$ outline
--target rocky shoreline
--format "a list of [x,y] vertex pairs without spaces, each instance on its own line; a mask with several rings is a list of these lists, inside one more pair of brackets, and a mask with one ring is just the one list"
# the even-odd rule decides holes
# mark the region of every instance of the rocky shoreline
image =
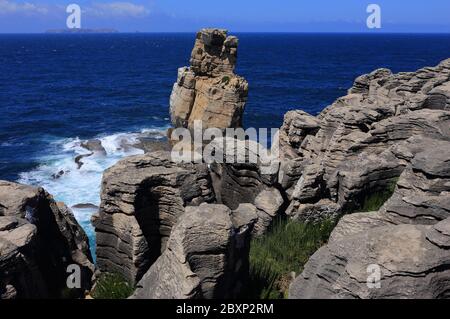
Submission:
[[[385,68],[357,78],[347,95],[338,99],[315,117],[297,109],[286,113],[279,138],[279,160],[266,171],[257,163],[176,163],[171,160],[169,142],[146,143],[146,154],[127,157],[105,171],[102,182],[101,205],[91,221],[95,227],[97,260],[95,276],[87,238],[68,208],[54,201],[43,189],[0,181],[0,298],[60,297],[66,282],[68,264],[78,264],[83,271],[83,287],[77,291],[77,297],[82,296],[102,273],[118,273],[136,289],[130,298],[237,298],[249,283],[249,252],[252,239],[264,236],[275,219],[284,218],[313,224],[328,219],[338,221],[328,242],[309,259],[302,273],[293,280],[289,289],[289,298],[450,298],[450,58],[433,67],[426,67],[415,72],[394,74]],[[170,114],[173,127],[192,129],[195,120],[202,121],[204,128],[241,127],[248,88],[246,80],[234,73],[237,56],[238,39],[219,29],[203,29],[197,35],[189,66],[180,68],[170,99]],[[236,152],[251,153],[253,141],[232,141]],[[367,283],[372,267],[378,267],[379,277],[374,286]],[[101,143],[94,141],[83,146],[93,153],[102,151]],[[49,279],[48,268],[56,275]]]

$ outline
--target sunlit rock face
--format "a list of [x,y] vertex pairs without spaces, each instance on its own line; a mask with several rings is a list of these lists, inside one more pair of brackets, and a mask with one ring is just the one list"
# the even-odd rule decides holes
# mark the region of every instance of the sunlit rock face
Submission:
[[[294,218],[311,221],[335,216],[351,211],[357,211],[368,194],[381,192],[395,182],[410,163],[415,154],[423,150],[428,142],[419,142],[419,138],[428,138],[438,149],[443,150],[438,141],[450,139],[450,106],[448,97],[450,93],[450,60],[446,60],[434,67],[427,67],[414,72],[393,74],[390,70],[380,69],[357,78],[347,95],[338,99],[315,117],[301,111],[293,111],[286,113],[283,125],[280,130],[280,148],[281,166],[278,178],[279,182],[288,195],[290,203],[286,213]],[[434,151],[427,156],[436,156]]]
[[248,83],[244,78],[237,76],[234,72],[237,56],[238,39],[233,36],[227,36],[227,31],[218,29],[204,29],[197,33],[195,44],[191,54],[190,67],[183,67],[178,70],[177,81],[174,85],[170,99],[170,111],[172,126],[192,128],[195,120],[202,121],[203,128],[217,128],[240,127],[242,123],[242,116],[248,93]]

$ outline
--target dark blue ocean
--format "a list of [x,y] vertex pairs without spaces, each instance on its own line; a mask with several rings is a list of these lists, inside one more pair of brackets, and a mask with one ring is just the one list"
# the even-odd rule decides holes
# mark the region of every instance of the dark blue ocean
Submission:
[[[44,186],[55,197],[71,206],[81,203],[99,204],[100,181],[103,170],[124,156],[140,152],[120,149],[121,140],[133,140],[143,133],[154,133],[157,139],[168,126],[168,106],[169,96],[179,67],[187,65],[194,40],[195,34],[121,34],[79,35],[0,35],[0,179]],[[412,71],[425,66],[432,66],[450,56],[450,35],[383,35],[331,34],[237,34],[240,40],[237,73],[245,77],[250,85],[244,121],[245,127],[280,127],[285,112],[291,109],[302,109],[315,115],[340,96],[344,95],[356,77],[380,67],[387,67],[395,72]],[[79,146],[82,140],[100,138],[108,156],[91,158],[78,171],[72,158],[87,151]],[[89,222],[93,209],[75,209],[75,214],[92,239],[93,232]],[[51,175],[61,170],[70,172],[55,180]]]

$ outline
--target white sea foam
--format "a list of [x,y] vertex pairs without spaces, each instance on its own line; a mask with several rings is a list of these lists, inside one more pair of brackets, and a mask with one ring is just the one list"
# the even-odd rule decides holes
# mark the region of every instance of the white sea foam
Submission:
[[[74,160],[76,156],[90,154],[91,152],[81,146],[83,140],[76,138],[58,140],[50,143],[47,154],[38,158],[41,165],[30,171],[21,173],[18,182],[21,183],[42,186],[58,201],[62,201],[70,207],[79,204],[87,204],[100,205],[100,190],[102,175],[105,170],[113,165],[123,157],[144,153],[141,149],[131,146],[138,142],[140,137],[149,137],[157,139],[164,137],[164,128],[153,128],[145,129],[138,133],[120,133],[94,137],[100,140],[106,152],[106,156],[96,153],[90,156],[81,158],[83,164],[80,169]],[[92,243],[95,235],[90,219],[96,208],[72,208],[76,218],[85,230]],[[61,172],[61,177],[54,178]]]

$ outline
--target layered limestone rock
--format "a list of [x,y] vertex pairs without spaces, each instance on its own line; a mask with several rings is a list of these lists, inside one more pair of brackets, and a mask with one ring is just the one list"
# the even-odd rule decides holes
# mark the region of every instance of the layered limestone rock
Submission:
[[101,204],[99,214],[94,219],[97,242],[97,264],[101,272],[118,273],[131,282],[137,282],[165,249],[172,228],[186,207],[190,205],[198,205],[203,202],[212,202],[214,198],[208,169],[206,164],[176,164],[170,160],[170,152],[159,151],[152,153],[125,158],[109,169],[104,174],[102,184]]
[[232,209],[236,209],[242,204],[251,204],[258,215],[258,219],[253,232],[256,235],[263,235],[272,222],[273,219],[282,213],[285,206],[285,199],[278,188],[277,177],[279,166],[278,158],[272,158],[270,152],[261,145],[254,141],[250,140],[239,140],[229,137],[215,139],[210,145],[214,150],[215,160],[210,166],[210,170],[217,202],[226,205]]
[[287,113],[281,132],[281,165],[279,180],[291,200],[287,214],[294,218],[310,221],[339,216],[365,207],[365,201],[379,197],[394,186],[392,196],[376,211],[350,214],[342,217],[330,236],[328,244],[319,249],[306,264],[303,273],[290,285],[289,298],[450,298],[450,255],[448,249],[448,226],[450,214],[450,110],[448,100],[450,85],[450,59],[434,67],[427,67],[416,72],[393,74],[388,70],[381,69],[357,78],[348,95],[339,99],[316,117],[300,112]]
[[[219,161],[212,164],[186,163],[175,163],[171,158],[171,153],[161,151],[125,158],[104,173],[99,214],[92,219],[96,229],[97,247],[97,265],[101,272],[118,273],[132,283],[140,282],[142,288],[136,297],[161,297],[176,296],[185,298],[204,297],[229,297],[237,295],[242,286],[236,283],[244,282],[248,275],[248,240],[250,235],[259,235],[265,232],[274,217],[280,213],[285,200],[274,184],[278,162],[274,172],[271,165],[263,166],[249,162],[244,155],[244,163],[236,164],[229,164]],[[221,229],[205,223],[217,222],[209,215],[213,213],[226,216],[232,224],[226,231],[231,233],[226,236],[227,248],[221,253],[227,261],[216,265],[206,263],[204,269],[194,271],[200,279],[193,282],[189,270],[191,266],[174,262],[182,257],[173,255],[173,249],[169,249],[172,242],[181,241],[174,233],[174,225],[186,223],[186,213],[207,232],[219,234]],[[202,246],[201,236],[188,239],[192,241],[190,250],[194,254],[196,246]],[[218,243],[210,243],[215,247],[212,251],[219,252],[224,246]],[[168,269],[172,269],[163,276],[174,275],[174,281],[160,275]],[[175,285],[182,281],[188,288],[181,286],[176,289],[169,285]],[[220,267],[204,276],[208,267]],[[218,276],[217,283],[210,283],[213,274]],[[215,203],[227,205],[203,205],[198,208],[201,203]],[[225,158],[229,153],[218,150]],[[226,170],[231,169],[233,173],[224,173],[221,169]],[[206,218],[205,222],[200,222],[200,217]],[[207,289],[208,284],[217,287]],[[162,286],[159,291],[154,285]],[[239,141],[247,145],[249,141]],[[167,267],[172,263],[175,268]],[[221,242],[226,239],[221,235]],[[228,267],[240,268],[234,270]]]
[[[302,275],[291,284],[289,298],[414,298],[421,299],[450,298],[450,255],[447,247],[441,243],[448,243],[448,219],[434,226],[404,224],[392,226],[380,226],[348,236],[341,240],[330,241],[329,244],[319,249],[309,260]],[[434,235],[438,239],[430,240]]]
[[[415,136],[399,144],[395,148],[397,156],[408,159],[409,163],[401,174],[392,197],[377,212],[357,213],[344,216],[333,231],[328,244],[317,251],[306,264],[304,272],[290,286],[290,298],[450,298],[450,255],[449,251],[450,229],[450,139],[438,140],[419,136]],[[379,280],[374,283],[373,266],[380,272]]]
[[[172,161],[170,153],[161,151],[126,158],[107,170],[104,175],[102,185],[102,199],[99,214],[92,219],[96,229],[97,247],[97,265],[101,272],[119,273],[130,282],[138,282],[166,249],[168,240],[174,226],[187,207],[196,206],[202,203],[222,203],[235,210],[234,216],[254,215],[256,219],[250,233],[259,235],[265,232],[274,217],[281,212],[284,200],[279,190],[272,185],[269,177],[258,170],[258,166],[248,163],[239,168],[232,165],[214,163],[210,165],[189,163],[176,163]],[[235,170],[235,177],[227,173],[226,177],[216,175],[219,168]],[[231,180],[239,187],[226,187]],[[230,192],[230,188],[234,188],[235,193]]]
[[70,292],[71,296],[82,296],[85,291],[90,289],[92,275],[94,271],[87,236],[76,221],[72,213],[64,204],[55,202],[51,196],[43,189],[4,181],[0,181],[0,298],[52,298],[61,297],[67,289],[66,283],[68,275],[67,266],[74,264],[80,266],[81,274],[81,289]]
[[178,76],[170,97],[170,110],[171,120],[174,127],[181,127],[192,128],[196,120],[201,121],[204,129],[209,128],[217,128],[240,127],[242,122],[242,116],[248,93],[248,84],[245,79],[234,74],[234,70],[236,63],[238,39],[233,36],[227,36],[227,30],[211,29],[204,29],[197,33],[195,44],[191,54],[190,67],[183,67],[178,70]]
[[447,140],[450,135],[450,105],[448,101],[450,82],[450,60],[446,60],[435,67],[427,67],[416,72],[393,74],[388,70],[381,69],[357,78],[348,95],[339,99],[315,117],[301,111],[287,112],[280,134],[280,148],[281,166],[278,179],[291,201],[287,214],[295,218],[306,220],[314,220],[332,217],[361,208],[363,197],[371,193],[381,192],[395,182],[409,163],[410,157],[396,150],[401,143],[413,137],[422,136],[434,140]]
[[[292,218],[311,221],[333,218],[362,209],[372,196],[388,192],[392,196],[377,212],[353,214],[343,217],[331,236],[329,243],[318,251],[307,264],[302,275],[295,280],[290,289],[290,298],[321,297],[448,297],[448,262],[449,174],[450,112],[449,105],[450,59],[435,67],[422,69],[416,72],[393,74],[388,70],[380,69],[356,79],[347,96],[340,98],[316,117],[301,111],[288,111],[279,135],[279,144],[275,144],[267,159],[257,143],[249,139],[223,138],[197,148],[189,143],[189,154],[206,153],[214,159],[206,164],[179,164],[172,162],[168,152],[156,152],[124,159],[105,173],[102,188],[102,202],[99,216],[95,218],[98,262],[101,271],[121,273],[127,280],[139,284],[133,298],[226,298],[236,296],[248,270],[248,236],[263,235],[274,218],[285,213]],[[171,96],[170,109],[173,126],[193,129],[194,120],[201,120],[203,128],[216,127],[221,129],[241,126],[241,116],[247,93],[247,82],[233,74],[236,56],[237,39],[227,36],[224,30],[206,29],[198,33],[189,68],[181,68]],[[382,288],[375,291],[367,290],[367,267],[376,263],[382,270]],[[238,237],[244,238],[242,248],[238,248]],[[278,149],[280,156],[276,160],[272,158]]]
[[223,205],[202,204],[197,207],[186,207],[186,211],[174,226],[165,251],[151,267],[138,284],[135,292],[132,298],[168,299],[219,298],[231,298],[237,296],[244,284],[248,273],[248,261],[250,233],[257,216],[249,211],[233,212]]

